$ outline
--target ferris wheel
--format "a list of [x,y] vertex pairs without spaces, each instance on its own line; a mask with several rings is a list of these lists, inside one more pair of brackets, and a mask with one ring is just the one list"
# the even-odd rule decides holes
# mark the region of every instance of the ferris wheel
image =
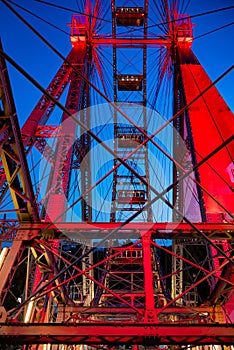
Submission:
[[[1,321],[4,325],[3,341],[7,344],[16,334],[5,324],[10,320],[22,324],[19,343],[30,349],[33,344],[82,344],[96,348],[113,348],[124,345],[137,348],[165,344],[169,347],[180,344],[196,346],[207,344],[232,344],[231,316],[233,283],[233,262],[232,251],[233,227],[233,114],[206,73],[191,49],[194,38],[192,19],[187,13],[186,1],[128,1],[112,0],[107,4],[97,0],[77,3],[78,11],[72,15],[69,35],[72,48],[68,55],[64,56],[7,1],[2,2],[47,45],[63,62],[46,89],[36,81],[1,48],[1,146],[0,201],[4,215],[1,221],[1,241],[11,243],[11,247],[3,247],[1,254]],[[40,90],[41,96],[35,107],[20,128],[5,62],[12,64],[17,70]],[[48,324],[49,334],[40,340],[37,331],[31,337],[26,329],[35,323],[39,325],[38,332],[45,332],[39,327]],[[187,335],[171,334],[171,324],[183,327]],[[74,330],[72,338],[68,336],[70,324],[80,326],[80,335]],[[54,331],[53,324],[62,328],[68,327],[62,337]],[[188,323],[209,325],[197,329],[187,328]],[[69,9],[59,5],[46,4],[63,11]],[[213,330],[207,341],[207,329]],[[227,75],[233,68],[229,68],[223,75]],[[212,329],[214,322],[220,325]],[[114,325],[119,329],[112,333]],[[19,275],[24,277],[18,284]],[[132,322],[137,326],[132,331]]]

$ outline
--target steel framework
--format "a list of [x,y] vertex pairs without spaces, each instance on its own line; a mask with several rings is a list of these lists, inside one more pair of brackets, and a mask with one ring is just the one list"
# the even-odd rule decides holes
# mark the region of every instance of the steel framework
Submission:
[[[163,16],[161,26],[162,34],[149,36],[151,2],[146,0],[135,3],[110,0],[112,35],[99,33],[100,25],[101,1],[86,1],[85,13],[72,16],[70,39],[73,49],[65,58],[6,1],[1,1],[64,61],[46,90],[26,72],[0,46],[0,148],[1,152],[0,199],[4,211],[8,192],[14,205],[5,211],[16,216],[1,218],[0,291],[0,342],[5,345],[22,345],[24,349],[82,349],[89,348],[118,349],[122,348],[143,349],[165,346],[171,349],[189,346],[193,348],[214,344],[231,349],[234,342],[233,313],[233,206],[233,157],[234,151],[233,114],[191,50],[193,32],[190,16],[179,13],[179,6],[173,1],[160,1]],[[42,96],[20,130],[6,63],[10,63],[42,92]],[[173,89],[172,106],[167,112],[169,116],[160,124],[160,115],[157,110],[165,80]],[[62,111],[62,118],[54,126],[50,121],[57,108]],[[39,176],[33,184],[34,163],[45,160],[38,170]],[[107,67],[101,61],[112,56],[109,77],[105,77]],[[166,182],[162,182],[161,166],[165,166]],[[59,101],[65,94],[67,99],[64,105]],[[170,140],[170,147],[163,142],[167,136]],[[111,76],[111,88],[105,83]],[[34,152],[35,162],[29,161]],[[151,60],[156,51],[158,59]],[[153,61],[154,69],[148,72]],[[169,87],[165,97],[169,99]],[[168,126],[165,135],[161,133]]]

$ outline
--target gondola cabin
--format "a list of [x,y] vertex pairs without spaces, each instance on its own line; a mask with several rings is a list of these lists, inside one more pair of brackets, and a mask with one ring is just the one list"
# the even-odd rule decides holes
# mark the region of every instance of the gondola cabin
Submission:
[[139,247],[133,247],[123,246],[123,248],[111,248],[111,254],[114,254],[119,253],[115,258],[115,265],[122,264],[122,263],[137,264],[142,263],[142,249]]
[[145,191],[143,190],[119,190],[118,193],[118,203],[127,204],[143,204],[147,201],[146,198]]
[[71,26],[70,40],[73,48],[74,47],[78,45],[79,45],[80,42],[84,42],[87,40],[88,36],[88,27],[87,20],[86,16],[74,15],[72,17],[72,23],[68,25]]
[[117,76],[118,86],[118,90],[121,91],[142,91],[142,87],[143,75],[132,75],[118,74]]
[[143,142],[143,136],[142,134],[128,133],[120,133],[122,134],[118,134],[118,147],[121,148],[136,148],[137,146]]
[[193,39],[193,32],[191,20],[187,15],[181,15],[183,14],[179,15],[177,22],[177,28],[176,26],[177,32],[177,37],[178,43],[185,43],[189,46],[187,47],[191,47]]
[[116,22],[117,26],[143,26],[144,17],[145,15],[142,7],[117,7],[115,15],[116,17]]

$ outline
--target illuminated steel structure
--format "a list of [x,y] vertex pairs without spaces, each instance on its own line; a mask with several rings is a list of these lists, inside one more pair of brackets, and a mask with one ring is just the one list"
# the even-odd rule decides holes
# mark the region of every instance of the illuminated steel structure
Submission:
[[[9,189],[17,216],[15,220],[1,219],[1,241],[12,241],[11,247],[2,249],[0,257],[0,341],[4,344],[24,344],[24,349],[37,349],[37,343],[47,349],[69,349],[69,344],[80,350],[87,347],[109,349],[123,348],[141,349],[163,345],[173,348],[177,345],[195,347],[216,344],[231,349],[234,342],[233,315],[233,257],[231,247],[234,235],[233,222],[233,158],[234,152],[233,131],[233,115],[191,50],[193,36],[190,18],[169,9],[166,2],[168,33],[164,36],[148,36],[148,0],[144,0],[140,6],[122,5],[112,0],[112,36],[99,35],[94,31],[98,5],[94,9],[94,17],[90,22],[87,16],[77,15],[72,16],[71,31],[72,49],[46,90],[36,84],[44,94],[20,130],[6,66],[7,60],[25,74],[1,48],[0,85],[1,93],[0,139],[1,153],[0,194],[2,202]],[[147,105],[147,47],[164,48],[173,70],[174,102],[172,123],[177,132],[174,137],[174,183],[160,193],[151,186],[148,162],[148,145],[155,140],[147,133]],[[111,206],[109,218],[104,222],[95,221],[92,206],[92,189],[95,185],[92,178],[92,141],[103,143],[96,130],[91,128],[92,110],[87,109],[91,104],[91,89],[98,90],[92,82],[92,67],[96,53],[95,49],[100,46],[113,48],[113,94],[112,101],[102,93],[102,97],[113,106],[113,129],[114,145],[112,149],[105,148],[113,155],[112,173]],[[34,145],[51,166],[43,208],[39,214],[38,198],[34,193],[26,156]],[[81,222],[70,222],[66,218],[73,169],[80,173]],[[200,220],[196,224],[184,210],[184,182],[190,174],[196,186],[196,192],[199,200]],[[139,48],[142,59],[137,71],[120,71],[118,64],[121,49],[129,53]],[[173,210],[172,222],[154,222],[151,203],[160,198]],[[128,123],[122,123],[125,112],[121,110],[122,102],[138,104],[143,111],[138,125],[128,117]],[[184,161],[175,152],[180,147],[181,139],[186,143],[188,156],[192,165],[186,170]],[[48,121],[56,105],[63,111],[61,125],[51,126]],[[126,35],[122,37],[118,32],[119,28],[142,28],[142,36]],[[58,101],[67,87],[69,87],[65,107]],[[173,188],[173,202],[162,197]],[[55,150],[50,146],[48,140],[58,136]],[[161,239],[173,241],[172,247],[159,244]],[[161,68],[161,77],[165,75],[167,67],[165,61]],[[11,294],[21,299],[20,303],[11,302]],[[16,287],[19,275],[23,277],[23,285]],[[192,282],[188,277],[188,270],[196,277]],[[144,210],[145,220],[136,220]],[[141,172],[133,166],[137,159]],[[129,152],[133,158],[124,159]],[[100,67],[96,59],[96,64],[101,77]],[[76,112],[84,110],[75,117]],[[76,124],[79,130],[77,138]],[[94,241],[99,243],[92,247]]]

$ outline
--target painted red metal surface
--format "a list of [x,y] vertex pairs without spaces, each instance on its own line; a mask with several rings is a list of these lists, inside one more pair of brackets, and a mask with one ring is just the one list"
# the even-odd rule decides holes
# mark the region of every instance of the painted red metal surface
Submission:
[[[54,110],[55,104],[44,95],[40,99],[30,115],[23,126],[21,130],[23,141],[25,146],[27,146],[29,142],[33,142],[31,140],[34,136],[37,131],[38,125],[45,125],[49,117]],[[47,88],[47,90],[55,99],[59,100],[67,85],[71,76],[72,71],[72,67],[67,64],[67,62],[63,62],[63,63]],[[75,52],[72,49],[66,60],[70,63],[74,58]]]
[[[171,231],[178,232],[182,232],[185,234],[192,234],[193,230],[189,224],[184,222],[179,223],[167,222],[157,222],[159,223],[151,222],[132,222],[125,224],[122,228],[123,222],[94,222],[90,223],[84,222],[76,222],[72,223],[60,222],[53,223],[45,222],[40,223],[23,223],[21,226],[22,229],[34,230],[35,229],[46,229],[48,225],[50,229],[57,229],[59,230],[66,229],[83,230],[88,231],[96,228],[98,230],[113,230],[119,228],[125,230],[138,230],[144,233],[150,231],[164,231],[166,235],[166,233]],[[230,236],[234,229],[233,223],[202,223],[200,222],[195,224],[198,229],[203,231],[216,233],[224,231],[230,232]]]
[[142,46],[147,44],[148,45],[156,46],[169,44],[172,42],[167,37],[163,38],[135,38],[134,37],[130,39],[128,38],[116,38],[102,37],[97,36],[91,40],[93,46],[94,45],[114,45],[127,47],[132,47],[136,46],[137,47]]
[[[188,111],[191,130],[196,156],[197,162],[201,161],[204,157],[221,144],[227,139],[233,135],[234,129],[234,116],[214,85],[209,91],[208,91],[191,106]],[[220,207],[204,190],[203,194],[206,217],[207,222],[233,222],[233,218],[226,212],[234,213],[234,165],[233,161],[234,155],[234,140],[229,145],[222,149],[199,168],[200,179],[202,186],[224,206]],[[205,71],[196,58],[187,44],[183,43],[179,45],[180,66],[186,98],[186,102],[189,103],[212,83]],[[218,281],[211,297],[211,303],[218,299],[216,298],[223,293],[224,287],[223,283]],[[218,269],[220,265],[219,255],[217,250],[214,246],[210,246],[214,269]],[[226,310],[232,320],[233,318],[232,312],[234,305],[234,299],[233,290],[229,290],[229,298],[231,299]],[[227,241],[223,241],[219,244],[224,252],[229,252],[231,248]],[[230,265],[229,280],[232,269]],[[222,271],[217,274],[221,275]]]
[[[75,121],[68,117],[66,113],[63,113],[62,119],[62,123],[60,127],[60,131],[61,137],[58,138],[58,142],[56,150],[56,160],[54,165],[53,176],[51,179],[51,187],[52,191],[49,197],[47,205],[47,214],[51,221],[55,220],[60,214],[62,219],[62,214],[66,206],[66,200],[65,195],[67,190],[69,179],[72,151],[72,147],[76,133],[76,125]],[[82,97],[81,95],[83,83],[81,76],[72,71],[71,82],[66,102],[66,108],[72,113],[76,113],[79,108],[79,104]],[[75,64],[77,69],[83,73],[85,62],[86,46],[86,42],[81,42],[78,46],[74,46],[73,51],[73,58],[70,64]]]
[[12,342],[19,344],[43,344],[47,343],[58,344],[86,344],[90,345],[101,344],[117,345],[136,344],[142,344],[146,346],[155,345],[174,345],[178,344],[187,345],[201,345],[210,344],[233,345],[234,339],[234,328],[230,325],[226,325],[216,324],[212,325],[202,324],[198,325],[186,324],[173,324],[167,325],[151,323],[133,324],[123,322],[113,325],[106,323],[102,324],[98,323],[79,323],[75,325],[71,324],[54,324],[50,323],[44,324],[39,323],[29,324],[0,324],[1,331],[0,336],[0,340],[2,344],[12,344]]
[[[164,238],[168,239],[181,238],[200,238],[199,232],[192,229],[190,225],[183,223],[139,223],[133,222],[122,227],[120,223],[59,223],[51,224],[46,222],[39,224],[35,223],[22,225],[15,240],[31,240],[43,234],[46,238],[47,230],[49,225],[49,235],[54,234],[63,239],[62,233],[67,234],[71,239],[79,237],[83,240],[97,238],[101,239],[115,229],[118,238],[125,238],[133,233],[133,238],[142,237],[142,244],[144,280],[144,291],[135,295],[124,293],[123,299],[121,292],[115,293],[107,288],[105,284],[95,279],[88,273],[95,265],[89,266],[82,270],[76,265],[73,269],[78,271],[79,276],[84,275],[103,289],[104,298],[115,296],[127,306],[131,306],[128,297],[138,296],[145,297],[145,308],[141,308],[139,314],[145,314],[144,323],[136,322],[135,324],[126,321],[114,322],[110,318],[110,323],[100,323],[94,318],[86,323],[72,324],[53,324],[39,323],[26,325],[10,323],[0,325],[0,341],[4,344],[10,344],[17,341],[18,344],[34,344],[55,343],[99,345],[104,343],[111,345],[142,344],[146,346],[164,344],[168,345],[181,344],[186,345],[223,344],[234,344],[234,329],[228,325],[186,324],[175,324],[171,322],[156,324],[152,266],[153,262],[150,238]],[[71,154],[69,146],[74,135],[75,124],[71,119],[69,125],[61,131],[68,134],[69,142],[58,146],[57,152],[63,154],[65,160],[59,161],[55,164],[51,188],[55,190],[51,195],[48,203],[52,219],[56,219],[63,211],[66,205],[60,194],[66,192],[69,177]],[[183,53],[181,68],[187,94],[187,102],[191,101],[194,97],[210,83],[201,68],[196,67],[197,61],[192,62],[189,47],[193,39],[182,19],[178,30],[178,42],[187,45]],[[199,135],[201,125],[206,134],[209,123],[202,125],[203,119],[213,119],[208,108],[205,113],[192,109],[191,118],[192,128],[195,135],[195,141],[198,161],[207,155],[224,140],[230,136],[230,132],[220,133],[218,127],[214,137],[218,140],[206,143]],[[93,47],[100,45],[115,45],[119,47],[143,47],[143,45],[169,45],[169,39],[115,38],[92,37],[91,42]],[[222,172],[230,159],[231,146],[220,152],[221,158],[214,178],[209,174],[208,178],[210,182],[207,188],[210,193],[217,195],[213,188],[216,184],[217,178],[219,179],[218,195],[224,199],[224,206],[228,205],[228,211],[233,207],[233,199],[230,206],[230,198],[225,193],[226,186],[219,186],[223,181],[227,186],[227,181]],[[45,123],[54,105],[50,102],[42,98],[38,111],[34,111],[25,130],[24,137],[29,141],[31,136],[43,136],[35,133],[38,122]],[[194,225],[211,239],[233,239],[233,224],[221,223],[216,224],[214,218],[210,224],[202,223]],[[58,83],[68,84],[68,77],[72,77],[72,85],[69,92],[66,107],[72,112],[77,110],[81,92],[81,78],[70,71],[63,76],[58,78]],[[85,50],[85,42],[88,38],[87,31],[79,32],[73,31],[72,36],[76,38],[72,41],[74,49],[80,48],[79,62],[82,66]],[[59,256],[57,246],[50,247],[52,241],[40,241],[39,247],[44,247],[48,254],[54,254],[50,262],[53,269],[51,276],[56,275],[54,258]],[[134,250],[122,248],[122,254],[119,260],[132,262]],[[53,136],[54,128],[41,126],[40,132],[45,132],[46,137]],[[216,214],[210,204],[212,200],[207,195],[205,199],[208,214]],[[197,86],[195,81],[190,91],[191,80],[198,77],[202,75],[203,83]],[[117,305],[110,309],[112,313],[121,312],[121,316],[126,313],[126,307],[121,310]],[[62,86],[58,85],[55,90],[50,91],[53,96],[57,97],[62,91]],[[214,91],[208,100],[203,100],[204,106],[218,96]],[[209,167],[201,170],[203,186],[207,186],[203,179]],[[38,284],[40,275],[38,266],[34,285]],[[61,288],[66,281],[57,279]],[[95,314],[91,304],[88,312]],[[139,311],[133,305],[130,312]],[[132,255],[123,257],[124,251]],[[198,103],[196,108],[203,107],[202,103]],[[216,157],[211,166],[216,166]],[[68,118],[64,113],[63,122]],[[220,107],[226,109],[222,102]],[[232,180],[232,166],[230,172]],[[167,313],[166,307],[162,310]],[[203,269],[206,274],[210,272]],[[58,285],[51,288],[57,289]]]
[[[233,135],[234,129],[234,116],[219,93],[216,87],[212,87],[209,91],[195,102],[189,109],[189,118],[190,120],[194,145],[198,162],[211,152],[229,137]],[[233,162],[234,152],[234,141],[231,144],[220,151],[207,162],[201,166],[199,170],[201,182],[204,187],[232,213],[234,210],[234,166]],[[212,83],[203,68],[197,60],[191,50],[186,46],[180,48],[180,65],[186,97],[186,102],[188,103],[197,96]],[[220,214],[221,212],[223,221],[230,221],[224,209],[220,207],[205,192],[203,193],[206,211],[209,221],[215,222],[220,221]]]

